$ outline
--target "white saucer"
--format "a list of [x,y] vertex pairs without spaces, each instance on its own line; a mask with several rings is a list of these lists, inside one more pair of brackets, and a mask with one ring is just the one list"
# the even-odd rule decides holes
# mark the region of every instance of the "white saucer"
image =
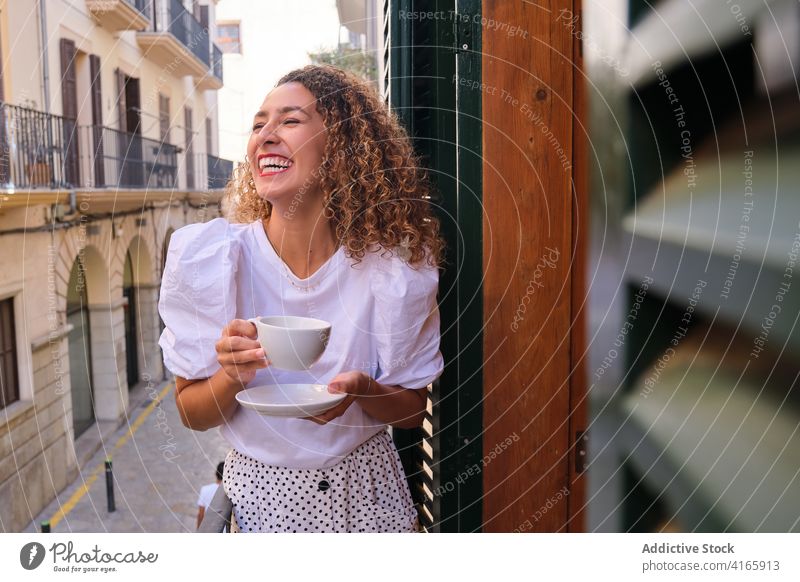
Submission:
[[333,407],[345,398],[347,394],[332,394],[327,391],[327,385],[319,384],[285,384],[281,385],[267,385],[251,387],[237,393],[236,398],[240,405],[253,410],[265,416],[287,417],[300,418],[318,415]]

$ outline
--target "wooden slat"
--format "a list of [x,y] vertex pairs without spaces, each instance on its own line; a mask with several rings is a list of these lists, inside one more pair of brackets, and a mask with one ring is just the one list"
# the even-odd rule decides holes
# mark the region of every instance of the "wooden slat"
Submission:
[[77,82],[75,66],[77,51],[75,42],[69,39],[61,38],[60,44],[61,78],[62,98],[63,130],[65,134],[63,138],[66,142],[63,162],[64,166],[64,176],[68,184],[75,186],[79,183],[79,158],[77,128],[78,107],[77,96]]
[[[529,519],[539,531],[558,531],[568,520],[568,503],[553,501],[569,482],[571,333],[573,203],[570,169],[562,162],[560,147],[568,162],[572,162],[573,38],[569,29],[556,19],[561,9],[573,10],[573,1],[495,2],[484,0],[482,17],[488,22],[506,23],[528,33],[526,37],[508,34],[509,28],[483,26],[483,86],[497,89],[483,91],[484,223],[484,367],[483,452],[489,455],[514,432],[520,438],[502,450],[483,471],[483,530],[488,532],[513,531]],[[549,502],[552,507],[535,522],[532,516]],[[518,102],[507,102],[506,95]]]
[[101,64],[99,56],[93,54],[89,56],[91,86],[92,134],[92,143],[90,155],[93,160],[94,184],[97,188],[105,185],[104,150],[104,145],[102,139],[102,126],[104,125],[102,95],[101,70]]
[[126,78],[123,72],[119,69],[115,69],[115,74],[117,97],[118,121],[118,128],[120,132],[128,132],[127,121],[127,111],[125,87],[126,83]]

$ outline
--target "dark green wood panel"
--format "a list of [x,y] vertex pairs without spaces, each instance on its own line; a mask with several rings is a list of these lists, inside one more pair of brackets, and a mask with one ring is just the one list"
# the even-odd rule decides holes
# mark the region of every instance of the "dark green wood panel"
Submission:
[[[388,3],[389,102],[409,131],[436,188],[435,204],[441,218],[443,233],[448,242],[447,257],[440,283],[440,304],[442,323],[442,348],[447,368],[433,389],[432,432],[395,430],[395,437],[417,500],[430,508],[433,518],[426,526],[433,531],[473,531],[481,529],[481,476],[464,477],[466,470],[481,459],[482,341],[482,316],[481,283],[482,274],[481,149],[480,96],[473,91],[459,91],[458,78],[480,81],[480,26],[473,17],[480,14],[480,2],[473,1],[436,0],[422,3],[406,0]],[[409,18],[408,14],[420,11],[437,12],[446,18],[426,19]],[[426,437],[433,450],[433,458],[429,457],[419,445]],[[423,461],[433,470],[433,479],[427,477]],[[420,482],[424,482],[434,495],[426,496]],[[454,14],[467,14],[465,20]]]

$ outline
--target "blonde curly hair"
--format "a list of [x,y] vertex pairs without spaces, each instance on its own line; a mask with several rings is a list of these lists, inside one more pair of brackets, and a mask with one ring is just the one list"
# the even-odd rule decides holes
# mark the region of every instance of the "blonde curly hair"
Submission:
[[[309,65],[286,74],[277,82],[276,87],[291,82],[300,83],[314,96],[328,134],[322,163],[311,179],[318,177],[321,189],[324,194],[325,216],[331,220],[335,236],[345,248],[346,255],[359,263],[366,253],[381,250],[396,253],[413,266],[424,260],[431,266],[438,266],[443,258],[444,242],[440,235],[440,223],[431,208],[431,186],[405,130],[368,83],[339,68],[328,65]],[[249,165],[246,161],[237,167],[226,189],[226,201],[232,222],[242,222],[269,219],[273,206],[255,191]]]

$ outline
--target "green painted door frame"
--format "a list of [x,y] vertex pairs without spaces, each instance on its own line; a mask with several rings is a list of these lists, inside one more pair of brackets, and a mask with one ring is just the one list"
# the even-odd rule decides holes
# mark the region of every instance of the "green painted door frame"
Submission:
[[[387,0],[386,16],[389,104],[406,126],[439,194],[434,199],[447,243],[447,258],[440,279],[441,348],[446,364],[442,377],[435,383],[432,395],[432,413],[425,428],[411,431],[395,429],[395,438],[411,482],[415,500],[423,506],[422,521],[428,530],[446,532],[481,531],[483,482],[480,472],[482,453],[483,348],[482,257],[482,145],[481,92],[473,88],[481,83],[481,3],[477,0]],[[422,19],[409,16],[420,11],[439,13],[439,18]]]

